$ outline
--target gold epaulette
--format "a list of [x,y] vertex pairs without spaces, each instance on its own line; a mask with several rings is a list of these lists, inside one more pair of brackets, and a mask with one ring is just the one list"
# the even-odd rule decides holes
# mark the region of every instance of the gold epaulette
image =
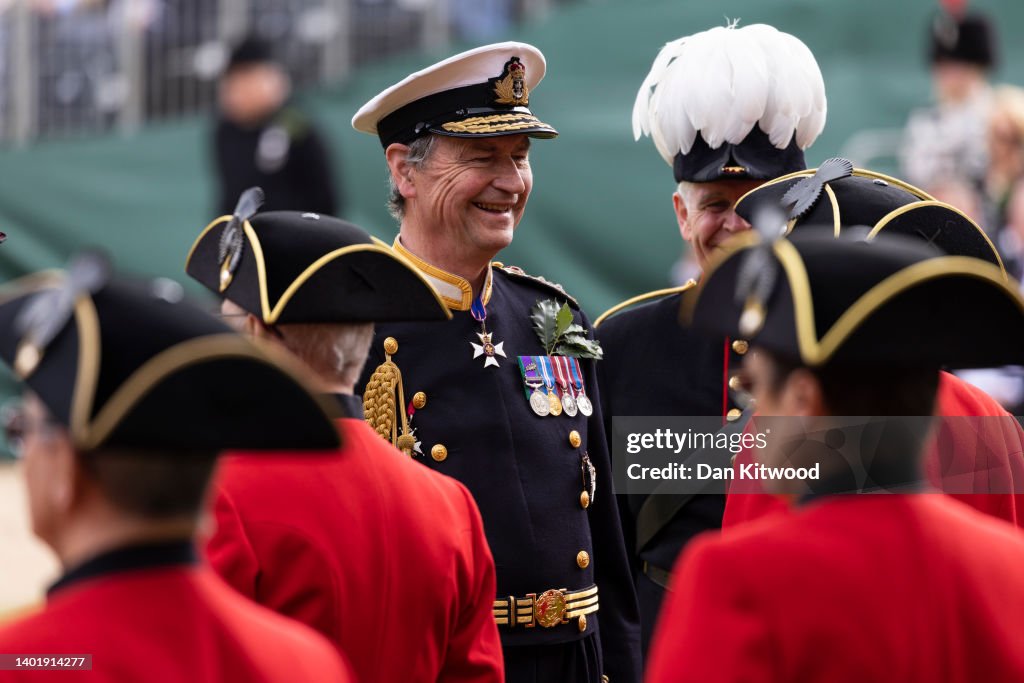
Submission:
[[[404,389],[400,370],[390,357],[398,351],[398,343],[392,336],[384,340],[385,361],[375,369],[368,382],[363,397],[365,421],[383,438],[407,455],[412,457],[415,444],[415,439],[409,428],[408,419],[405,408]],[[400,420],[396,419],[396,413],[400,416]],[[399,423],[402,427],[399,433]]]
[[507,274],[530,281],[541,286],[545,289],[551,290],[559,296],[564,298],[574,307],[578,309],[580,308],[579,304],[575,298],[568,294],[562,285],[548,280],[541,276],[530,275],[521,268],[517,266],[508,266],[500,262],[494,261],[492,266],[501,270]]
[[593,326],[597,329],[606,319],[631,306],[658,298],[684,292],[698,285],[695,279],[691,279],[680,286],[656,290],[630,298],[612,307],[603,313],[594,321]]

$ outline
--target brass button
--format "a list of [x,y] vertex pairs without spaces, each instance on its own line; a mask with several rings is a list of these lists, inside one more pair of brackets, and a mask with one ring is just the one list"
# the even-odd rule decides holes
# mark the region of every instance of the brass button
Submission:
[[577,563],[580,568],[584,569],[588,567],[590,563],[590,558],[589,554],[585,551],[581,551],[577,555]]
[[749,344],[747,341],[740,339],[733,341],[732,346],[733,351],[740,355],[743,355],[747,353],[749,349]]
[[741,416],[742,412],[739,408],[734,408],[727,411],[726,419],[731,422],[737,420]]
[[742,389],[742,380],[739,375],[735,375],[729,378],[728,384],[729,388],[735,391],[738,391]]
[[578,627],[580,632],[584,632],[587,627],[587,620],[586,615],[580,615],[578,619]]
[[587,509],[590,504],[590,497],[589,492],[585,490],[581,492],[579,500],[582,508]]
[[446,447],[442,444],[435,444],[431,450],[431,456],[435,461],[439,462],[443,462],[448,456],[448,451]]
[[398,349],[398,343],[396,339],[392,337],[387,337],[384,342],[384,349],[386,354],[392,355],[396,353]]
[[424,408],[426,404],[427,400],[426,394],[421,391],[415,393],[412,400],[413,407],[418,410]]
[[581,446],[582,441],[581,437],[578,431],[572,430],[569,434],[569,440],[570,444],[573,448],[577,448]]

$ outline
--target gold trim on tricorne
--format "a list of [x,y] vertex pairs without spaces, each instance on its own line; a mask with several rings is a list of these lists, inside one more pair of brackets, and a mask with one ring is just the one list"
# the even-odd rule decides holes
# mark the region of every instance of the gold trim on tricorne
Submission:
[[[275,354],[264,347],[260,348],[238,335],[232,333],[211,335],[190,339],[168,348],[155,355],[134,371],[117,389],[100,410],[92,423],[76,441],[76,446],[84,450],[96,448],[103,443],[131,410],[154,388],[162,381],[180,370],[193,364],[228,358],[242,358],[258,361],[276,369],[288,376],[300,386],[306,386],[298,372],[292,369],[294,362],[282,354]],[[318,395],[310,393],[310,397],[321,411],[326,421],[332,421],[329,403]]]
[[695,279],[691,279],[680,286],[656,290],[632,297],[613,306],[600,315],[592,324],[595,329],[599,327],[603,321],[614,315],[624,309],[639,303],[652,299],[684,292],[698,285]]
[[872,239],[894,220],[905,213],[919,208],[933,206],[949,210],[959,215],[966,220],[981,236],[990,248],[1003,275],[1004,279],[1009,280],[1004,264],[997,249],[988,236],[981,227],[962,211],[947,203],[935,200],[923,200],[899,207],[888,214],[878,221],[869,233],[867,240]]
[[420,280],[433,296],[443,311],[447,319],[451,319],[451,314],[441,297],[427,279],[416,269],[410,266],[407,260],[397,256],[391,248],[374,244],[357,244],[340,248],[326,254],[315,261],[302,272],[288,287],[277,301],[265,321],[269,324],[276,323],[284,309],[298,290],[321,269],[333,261],[349,254],[366,252],[378,254],[396,261],[409,269],[410,273]]
[[[935,201],[935,198],[926,192],[906,182],[887,175],[866,169],[854,168],[851,177],[859,177],[884,180],[889,184],[899,188],[925,201]],[[815,168],[792,172],[788,174],[769,180],[743,194],[734,204],[734,208],[738,208],[743,201],[750,195],[766,187],[795,178],[812,177],[817,169]]]
[[87,432],[100,369],[102,344],[98,314],[93,301],[90,296],[82,296],[75,304],[75,317],[79,344],[78,363],[69,418],[70,425],[69,430],[73,440],[79,441]]
[[212,221],[202,230],[200,234],[193,243],[187,255],[185,263],[186,270],[196,249],[208,232],[221,223],[229,222],[233,216],[229,215],[225,215],[217,218]]
[[859,297],[838,319],[819,340],[815,328],[813,302],[805,268],[798,252],[789,242],[775,243],[775,252],[786,272],[792,292],[798,344],[803,362],[811,366],[823,365],[838,350],[846,339],[873,313],[891,298],[923,282],[952,275],[972,277],[996,284],[1024,313],[1024,300],[1004,281],[1001,271],[993,265],[977,258],[960,256],[940,256],[917,262],[887,277]]

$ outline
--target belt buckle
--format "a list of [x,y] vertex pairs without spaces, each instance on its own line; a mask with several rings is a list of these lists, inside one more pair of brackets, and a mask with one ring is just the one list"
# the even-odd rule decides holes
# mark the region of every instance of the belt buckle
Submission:
[[564,592],[556,589],[550,589],[539,595],[534,601],[534,619],[536,623],[545,628],[551,628],[562,623],[566,623],[565,615],[567,610],[567,605]]

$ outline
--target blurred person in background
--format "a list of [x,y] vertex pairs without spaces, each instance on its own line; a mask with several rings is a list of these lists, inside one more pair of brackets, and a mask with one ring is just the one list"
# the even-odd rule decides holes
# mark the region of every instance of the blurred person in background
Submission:
[[257,38],[248,38],[235,48],[220,82],[219,95],[220,112],[214,135],[214,152],[218,185],[217,208],[220,215],[231,215],[237,199],[249,187],[258,186],[264,189],[268,198],[266,210],[299,210],[336,215],[344,209],[327,144],[309,118],[289,101],[291,89],[290,80],[283,66],[274,60],[270,46]]
[[937,183],[952,178],[964,180],[974,192],[980,192],[984,182],[988,160],[986,134],[992,103],[992,92],[988,78],[997,61],[996,35],[987,17],[979,13],[966,13],[963,0],[946,0],[944,7],[931,21],[929,35],[929,62],[931,66],[935,106],[913,112],[908,121],[900,157],[903,174],[909,182],[931,192]]
[[989,161],[985,182],[986,223],[1001,236],[1008,222],[1008,206],[1016,183],[1024,174],[1024,89],[1010,85],[1001,85],[994,89],[992,108],[987,129]]

